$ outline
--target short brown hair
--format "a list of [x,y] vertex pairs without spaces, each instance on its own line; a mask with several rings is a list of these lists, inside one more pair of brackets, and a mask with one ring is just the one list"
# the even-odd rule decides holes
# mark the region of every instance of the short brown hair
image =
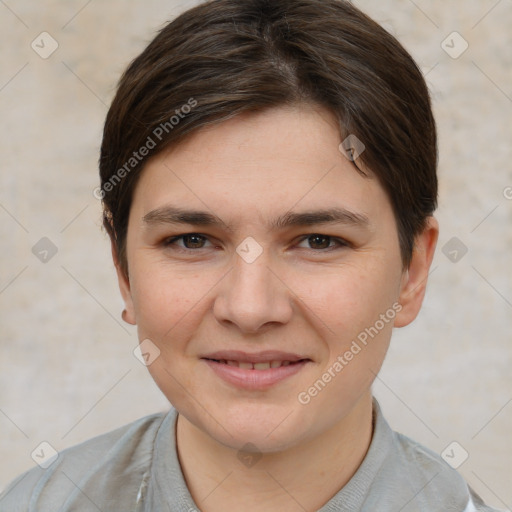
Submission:
[[147,159],[204,126],[223,121],[245,112],[256,112],[278,106],[312,103],[325,107],[339,119],[342,139],[354,136],[366,146],[359,161],[376,176],[388,195],[395,215],[403,264],[406,268],[411,260],[415,236],[423,231],[427,219],[437,207],[437,138],[428,89],[420,70],[412,58],[395,38],[349,2],[341,0],[211,0],[185,12],[164,27],[141,54],[132,62],[122,76],[106,119],[100,157],[101,196],[104,210],[104,226],[114,242],[122,269],[128,276],[125,246],[129,214],[134,189]]

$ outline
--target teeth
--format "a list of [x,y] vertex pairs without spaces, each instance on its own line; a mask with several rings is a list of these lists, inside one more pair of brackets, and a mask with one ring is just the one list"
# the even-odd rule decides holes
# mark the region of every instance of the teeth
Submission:
[[254,363],[254,365],[253,365],[255,370],[265,370],[270,368],[270,362],[264,362],[260,363]]
[[289,361],[282,361],[276,360],[268,362],[253,363],[247,362],[241,362],[230,360],[219,360],[218,362],[229,366],[238,367],[243,369],[266,370],[272,368],[278,368],[282,366],[287,366],[293,363]]

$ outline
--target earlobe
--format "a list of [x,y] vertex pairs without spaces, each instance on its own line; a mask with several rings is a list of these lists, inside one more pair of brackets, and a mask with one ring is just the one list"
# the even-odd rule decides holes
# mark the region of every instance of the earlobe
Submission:
[[124,272],[120,263],[115,243],[111,239],[111,246],[112,256],[117,275],[119,287],[123,300],[125,304],[125,308],[122,313],[122,318],[127,324],[136,325],[136,320],[130,285],[129,278]]
[[425,228],[421,234],[417,235],[410,265],[403,273],[400,290],[399,301],[402,306],[401,310],[397,315],[395,319],[395,327],[402,327],[411,323],[417,316],[420,310],[425,294],[429,271],[434,255],[439,233],[439,228],[437,220],[433,217],[429,217]]

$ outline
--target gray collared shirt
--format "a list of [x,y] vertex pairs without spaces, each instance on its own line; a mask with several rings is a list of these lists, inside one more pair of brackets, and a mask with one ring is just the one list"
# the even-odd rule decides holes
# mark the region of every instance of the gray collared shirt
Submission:
[[[34,468],[15,479],[0,496],[0,512],[69,512],[74,511],[131,512],[196,512],[201,510],[201,503],[195,503],[186,485],[179,462],[176,447],[176,428],[177,411],[173,407],[169,412],[145,417],[123,427],[62,451],[48,469]],[[497,512],[482,503],[481,499],[471,490],[461,476],[438,455],[405,436],[392,431],[382,414],[378,402],[374,400],[374,426],[371,444],[363,462],[348,483],[317,512]]]

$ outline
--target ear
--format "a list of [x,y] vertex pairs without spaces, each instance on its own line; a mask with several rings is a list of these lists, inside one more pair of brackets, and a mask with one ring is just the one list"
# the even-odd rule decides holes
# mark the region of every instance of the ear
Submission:
[[433,259],[439,232],[439,226],[437,220],[432,216],[428,218],[424,231],[415,238],[415,243],[411,262],[408,269],[404,270],[400,287],[399,303],[403,306],[395,319],[394,327],[402,327],[411,323],[417,316],[420,310],[425,294],[429,271]]
[[120,291],[125,304],[125,311],[122,316],[124,321],[132,325],[136,325],[135,316],[135,312],[131,292],[129,278],[124,272],[120,264],[116,246],[113,240],[111,240],[111,245],[112,257],[116,270]]

